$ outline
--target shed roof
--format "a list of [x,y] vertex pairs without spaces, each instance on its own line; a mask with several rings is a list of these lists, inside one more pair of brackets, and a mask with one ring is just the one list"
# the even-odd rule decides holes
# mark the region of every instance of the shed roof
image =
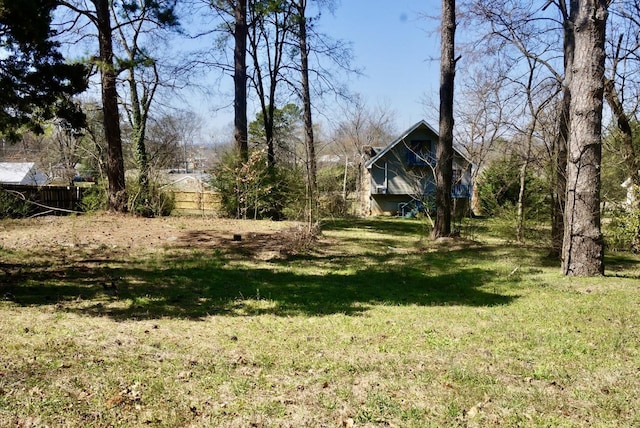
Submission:
[[44,184],[46,181],[46,177],[42,174],[38,174],[36,171],[34,162],[0,162],[0,183],[11,184],[16,184],[35,185]]

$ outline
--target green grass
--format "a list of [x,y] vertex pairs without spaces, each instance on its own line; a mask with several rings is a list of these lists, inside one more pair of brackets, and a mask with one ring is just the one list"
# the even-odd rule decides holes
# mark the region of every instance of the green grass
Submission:
[[[434,243],[425,238],[424,224],[414,220],[335,220],[324,224],[322,239],[305,253],[263,259],[232,245],[211,249],[170,247],[154,252],[136,252],[125,258],[102,247],[98,253],[75,255],[67,248],[64,259],[55,251],[0,251],[6,274],[1,274],[0,331],[0,426],[267,426],[546,426],[640,426],[640,334],[640,257],[618,253],[608,257],[606,278],[563,278],[557,262],[547,259],[545,245],[516,246],[493,234],[491,222],[474,220],[463,224],[463,239]],[[119,287],[117,296],[108,289],[112,281]]]

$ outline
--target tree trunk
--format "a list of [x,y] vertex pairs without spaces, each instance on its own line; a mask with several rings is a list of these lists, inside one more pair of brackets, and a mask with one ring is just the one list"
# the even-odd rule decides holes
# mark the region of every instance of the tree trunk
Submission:
[[237,0],[234,9],[235,20],[234,29],[234,137],[235,143],[240,159],[243,163],[248,161],[247,98],[247,72],[246,59],[248,30],[247,23],[247,0]]
[[297,5],[299,16],[299,42],[301,65],[301,85],[305,138],[307,174],[309,198],[309,214],[308,221],[310,227],[317,218],[318,204],[317,169],[311,105],[309,74],[307,36],[306,9],[306,0],[299,0]]
[[453,109],[455,66],[455,31],[456,27],[455,8],[455,0],[442,0],[442,10],[440,87],[439,137],[436,154],[437,162],[435,170],[436,190],[435,202],[436,206],[436,216],[431,238],[445,237],[451,235],[451,199],[453,150]]
[[524,243],[524,199],[526,188],[526,176],[529,162],[530,154],[530,142],[525,159],[520,169],[519,186],[519,190],[517,206],[517,219],[516,238],[518,243]]
[[575,51],[571,91],[570,134],[568,150],[567,169],[567,187],[562,272],[570,276],[594,276],[604,274],[604,243],[601,230],[600,201],[601,177],[600,173],[601,157],[601,136],[605,51],[604,47],[608,0],[582,0],[576,2],[577,6],[574,23],[575,37]]
[[118,106],[118,98],[116,84],[116,72],[114,68],[114,59],[111,35],[112,31],[108,0],[93,0],[96,10],[100,55],[101,91],[105,137],[107,146],[107,159],[106,170],[108,182],[108,209],[117,212],[127,212],[127,200],[125,186],[124,164],[123,159]]
[[562,252],[564,232],[564,220],[566,199],[566,186],[567,150],[569,138],[569,132],[571,101],[571,83],[573,67],[575,46],[575,38],[573,22],[575,17],[571,15],[577,13],[574,4],[575,0],[571,0],[570,11],[565,0],[558,3],[563,17],[563,45],[564,67],[564,79],[562,87],[562,99],[559,120],[559,132],[557,137],[553,142],[552,152],[553,178],[551,214],[551,236],[552,246],[550,256],[556,258],[561,258]]
[[135,158],[139,171],[138,181],[139,187],[139,197],[142,198],[142,203],[138,205],[143,207],[143,215],[151,215],[149,207],[150,190],[149,177],[149,164],[145,141],[146,135],[146,120],[147,112],[146,103],[141,103],[138,92],[137,83],[134,75],[135,71],[132,67],[129,71],[129,83],[131,100],[133,137],[133,141],[135,149]]

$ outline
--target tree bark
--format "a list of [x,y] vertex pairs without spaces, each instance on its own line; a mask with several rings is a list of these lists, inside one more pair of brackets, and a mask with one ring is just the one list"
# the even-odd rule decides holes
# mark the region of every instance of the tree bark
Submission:
[[453,114],[455,68],[455,31],[456,27],[455,8],[455,0],[443,0],[442,3],[440,87],[439,138],[436,151],[437,164],[435,169],[436,191],[435,201],[436,207],[436,214],[434,226],[432,233],[432,238],[451,236],[451,198],[453,155],[453,127],[454,123]]
[[307,44],[306,0],[299,0],[297,6],[298,10],[299,28],[299,43],[301,66],[301,86],[303,109],[303,115],[305,139],[307,173],[308,187],[309,210],[308,221],[310,226],[313,224],[317,216],[318,199],[317,178],[317,169],[313,128],[309,75],[309,67],[308,56],[309,50]]
[[570,131],[567,165],[567,187],[562,272],[569,276],[595,276],[604,274],[604,243],[601,230],[600,201],[601,177],[600,173],[601,157],[601,133],[604,81],[605,39],[608,0],[580,0],[575,2],[577,7],[574,20],[575,42],[575,51],[571,91]]
[[[559,132],[557,137],[553,142],[552,152],[553,174],[553,181],[551,215],[551,236],[552,246],[550,256],[556,258],[561,258],[563,245],[564,229],[564,220],[566,200],[566,186],[567,150],[569,138],[569,132],[571,101],[571,84],[574,58],[575,40],[573,25],[574,18],[569,15],[565,1],[560,1],[561,11],[564,17],[563,28],[564,78],[562,89],[562,99],[559,120]],[[571,11],[575,12],[575,6],[571,5]]]
[[240,159],[243,163],[248,161],[247,98],[247,72],[246,59],[248,30],[247,21],[247,0],[237,0],[233,6],[235,20],[234,29],[234,134],[235,143]]
[[124,167],[120,129],[120,120],[118,106],[118,98],[116,84],[116,75],[112,42],[112,31],[108,0],[93,0],[96,10],[100,58],[101,90],[104,126],[105,137],[107,146],[107,157],[106,170],[108,182],[108,209],[117,212],[126,212],[127,208]]
[[524,200],[526,189],[526,177],[531,155],[531,148],[533,136],[533,128],[527,137],[527,148],[523,162],[519,172],[519,189],[517,207],[517,217],[516,238],[518,243],[524,243]]

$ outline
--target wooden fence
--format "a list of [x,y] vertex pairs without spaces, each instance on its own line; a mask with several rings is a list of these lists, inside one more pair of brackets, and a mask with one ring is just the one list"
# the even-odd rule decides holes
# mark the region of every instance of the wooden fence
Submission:
[[220,216],[221,206],[221,199],[219,193],[211,191],[187,191],[177,190],[173,192],[175,206],[174,211],[180,214],[199,214],[213,216]]
[[[40,186],[1,184],[0,191],[6,191],[16,198],[33,202],[34,211],[40,213],[50,211],[54,213],[64,213],[68,211],[82,211],[81,203],[83,195],[87,188],[72,186]],[[213,216],[219,216],[221,211],[220,206],[221,201],[220,196],[217,192],[207,191],[189,191],[175,190],[174,195],[175,207],[174,211],[179,214],[199,214]]]
[[36,207],[35,212],[44,212],[48,210],[55,212],[76,211],[80,211],[82,198],[86,188],[73,186],[38,186],[26,185],[0,184],[0,191],[6,191],[18,198],[33,202]]

